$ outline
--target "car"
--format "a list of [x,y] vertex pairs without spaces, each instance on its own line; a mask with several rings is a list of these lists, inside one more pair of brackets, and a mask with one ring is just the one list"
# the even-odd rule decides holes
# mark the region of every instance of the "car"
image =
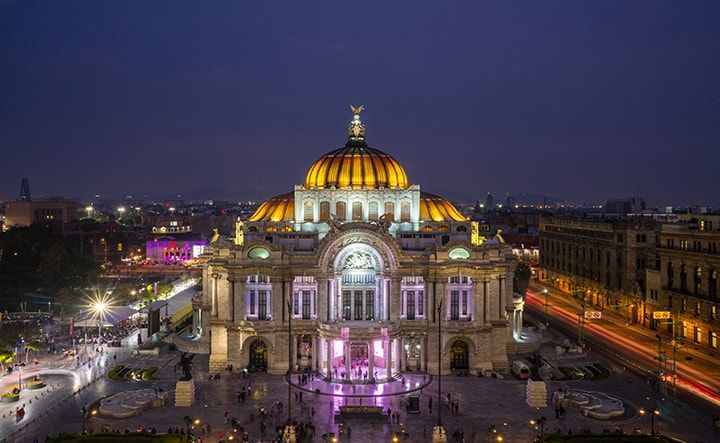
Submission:
[[517,361],[513,361],[511,368],[511,373],[519,379],[524,380],[530,378],[530,368],[528,364],[524,361],[520,360],[515,360]]

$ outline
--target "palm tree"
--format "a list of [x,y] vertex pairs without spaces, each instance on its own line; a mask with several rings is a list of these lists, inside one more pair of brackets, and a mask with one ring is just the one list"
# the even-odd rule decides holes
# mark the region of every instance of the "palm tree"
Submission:
[[41,345],[38,341],[33,341],[25,344],[26,356],[25,362],[26,366],[28,364],[29,356],[29,352],[32,351],[36,352],[40,349]]
[[2,368],[2,372],[6,371],[5,370],[5,364],[9,365],[11,364],[15,357],[15,353],[16,352],[3,349],[4,350],[0,350],[0,367]]

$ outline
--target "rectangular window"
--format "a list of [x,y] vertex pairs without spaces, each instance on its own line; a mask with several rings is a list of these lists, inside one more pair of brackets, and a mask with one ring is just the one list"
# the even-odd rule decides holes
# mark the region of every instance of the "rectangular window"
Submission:
[[378,203],[376,202],[370,202],[368,206],[368,219],[371,220],[378,220]]
[[362,220],[362,203],[360,202],[354,202],[352,205],[352,220],[354,221],[358,221]]
[[717,349],[718,346],[717,341],[717,332],[713,331],[709,333],[709,346],[714,349]]
[[336,205],[336,218],[341,221],[345,221],[346,219],[346,203],[344,202],[337,202]]
[[329,202],[325,201],[324,201],[320,203],[320,220],[321,222],[330,220],[329,219],[330,213],[330,206]]
[[258,320],[267,320],[267,290],[258,290]]
[[713,303],[710,307],[710,314],[709,318],[712,322],[713,321],[717,319],[717,306],[714,304]]
[[293,315],[295,316],[299,315],[299,310],[300,298],[301,294],[300,291],[295,291],[294,294],[294,300]]
[[354,320],[363,320],[363,291],[354,291]]
[[312,222],[314,219],[314,213],[313,215],[314,207],[313,202],[308,200],[304,202],[304,221],[307,222]]
[[468,313],[468,291],[462,291],[462,315],[467,317]]
[[409,222],[410,220],[410,203],[408,202],[402,202],[401,205],[401,209],[400,220],[403,222]]
[[394,203],[390,202],[386,202],[385,205],[385,212],[384,210],[386,220],[393,222],[394,220]]
[[450,294],[450,320],[459,320],[459,291],[453,290]]
[[256,293],[254,290],[250,290],[249,293],[249,314],[251,315],[255,315],[256,311]]
[[375,303],[374,291],[370,290],[365,293],[366,297],[365,316],[365,320],[374,320],[374,301]]
[[695,328],[694,326],[694,340],[696,343],[700,343],[702,340],[702,333],[701,328],[696,326]]
[[418,316],[423,317],[424,315],[424,295],[422,290],[419,290],[417,294],[417,312]]
[[343,316],[343,320],[351,320],[351,291],[345,290],[343,292],[342,290],[343,296],[343,310],[342,314]]
[[409,320],[415,320],[415,291],[406,291],[406,318]]
[[302,319],[311,319],[311,290],[303,290],[302,293]]

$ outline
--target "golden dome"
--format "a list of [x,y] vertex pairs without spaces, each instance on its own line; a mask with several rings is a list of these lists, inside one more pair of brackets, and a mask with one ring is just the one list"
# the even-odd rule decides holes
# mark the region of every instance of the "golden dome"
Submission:
[[365,126],[360,119],[360,113],[365,109],[362,105],[357,107],[350,105],[353,114],[353,118],[348,127],[348,141],[344,147],[335,150],[324,155],[311,166],[306,176],[305,185],[306,189],[323,189],[334,187],[341,189],[352,188],[352,189],[405,188],[409,186],[407,175],[401,165],[392,156],[376,149],[368,147],[365,141]]
[[461,214],[450,202],[439,196],[421,191],[420,200],[420,220],[437,222],[448,221],[463,222],[468,221],[468,218]]
[[275,222],[290,221],[294,221],[294,196],[293,192],[278,195],[273,197],[261,204],[248,220],[249,222],[268,221]]
[[364,142],[359,141],[351,142],[344,147],[325,154],[310,167],[305,180],[305,187],[309,189],[325,189],[333,186],[342,189],[349,187],[353,189],[402,188],[407,188],[409,184],[406,173],[398,161],[388,154],[373,148],[368,147]]

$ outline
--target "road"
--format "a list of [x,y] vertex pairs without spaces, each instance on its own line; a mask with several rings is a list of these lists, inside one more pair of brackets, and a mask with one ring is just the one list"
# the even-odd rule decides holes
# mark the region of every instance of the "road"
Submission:
[[[639,369],[644,370],[657,377],[658,365],[658,342],[655,331],[628,324],[622,316],[606,308],[602,313],[603,318],[598,320],[584,321],[582,334],[620,353]],[[675,381],[678,392],[689,393],[720,408],[720,360],[686,349],[680,349],[676,356],[677,362],[677,377]],[[537,311],[540,317],[545,314],[545,295],[541,293],[542,289],[548,289],[548,315],[555,320],[561,322],[569,328],[579,329],[580,304],[570,296],[550,287],[541,286],[535,283],[527,291],[526,302],[528,307]],[[672,380],[668,380],[668,386],[671,393]],[[667,367],[671,367],[670,360]]]

